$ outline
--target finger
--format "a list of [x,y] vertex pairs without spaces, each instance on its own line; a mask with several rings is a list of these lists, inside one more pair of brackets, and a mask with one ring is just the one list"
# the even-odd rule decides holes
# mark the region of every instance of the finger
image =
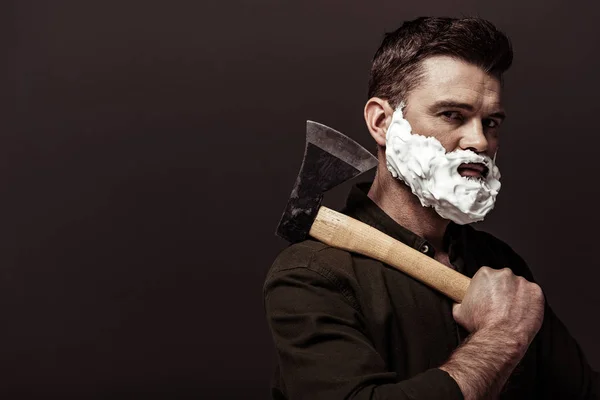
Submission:
[[457,303],[453,304],[453,310],[452,308],[453,317],[456,318],[456,317],[460,312],[461,305],[460,303]]

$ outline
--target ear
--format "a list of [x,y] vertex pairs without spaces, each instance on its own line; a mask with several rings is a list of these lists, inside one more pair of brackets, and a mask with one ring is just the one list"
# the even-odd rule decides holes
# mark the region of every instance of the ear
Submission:
[[373,97],[367,101],[364,110],[364,116],[366,124],[372,136],[378,145],[384,147],[386,144],[386,133],[392,118],[393,111],[387,100],[382,99],[377,97]]

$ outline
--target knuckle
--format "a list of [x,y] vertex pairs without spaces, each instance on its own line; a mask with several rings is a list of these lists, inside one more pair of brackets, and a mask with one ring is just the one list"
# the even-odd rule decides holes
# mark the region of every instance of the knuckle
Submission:
[[529,283],[529,286],[532,293],[535,297],[539,299],[543,299],[544,297],[543,292],[540,286],[534,283]]
[[492,272],[493,271],[491,268],[486,266],[482,266],[477,272],[477,274],[484,276],[489,276]]
[[514,274],[513,274],[511,269],[507,268],[503,268],[501,269],[490,269],[490,275],[495,281],[499,283],[504,282],[504,285],[505,284],[509,282],[513,279],[514,279]]

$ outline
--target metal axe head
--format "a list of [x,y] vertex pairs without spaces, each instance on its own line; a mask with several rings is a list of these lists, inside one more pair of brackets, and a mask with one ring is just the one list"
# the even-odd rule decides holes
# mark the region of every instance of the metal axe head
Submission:
[[289,200],[276,231],[277,235],[293,243],[306,239],[321,203],[324,193],[336,186],[375,167],[378,162],[377,158],[363,147],[343,134],[331,128],[313,121],[307,121],[306,147],[302,164]]

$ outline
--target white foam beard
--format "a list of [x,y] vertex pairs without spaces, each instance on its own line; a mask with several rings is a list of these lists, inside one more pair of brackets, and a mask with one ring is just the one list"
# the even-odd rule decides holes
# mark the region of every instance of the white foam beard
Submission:
[[[412,129],[408,121],[402,117],[403,104],[395,111],[386,135],[386,159],[387,167],[393,177],[402,180],[408,185],[424,207],[433,207],[440,216],[461,225],[483,220],[487,213],[493,209],[497,195],[501,187],[499,170],[495,163],[489,156],[477,154],[469,150],[456,150],[448,153],[437,139],[412,133]],[[461,176],[457,168],[464,163],[482,163],[487,167],[488,173],[483,179]]]

